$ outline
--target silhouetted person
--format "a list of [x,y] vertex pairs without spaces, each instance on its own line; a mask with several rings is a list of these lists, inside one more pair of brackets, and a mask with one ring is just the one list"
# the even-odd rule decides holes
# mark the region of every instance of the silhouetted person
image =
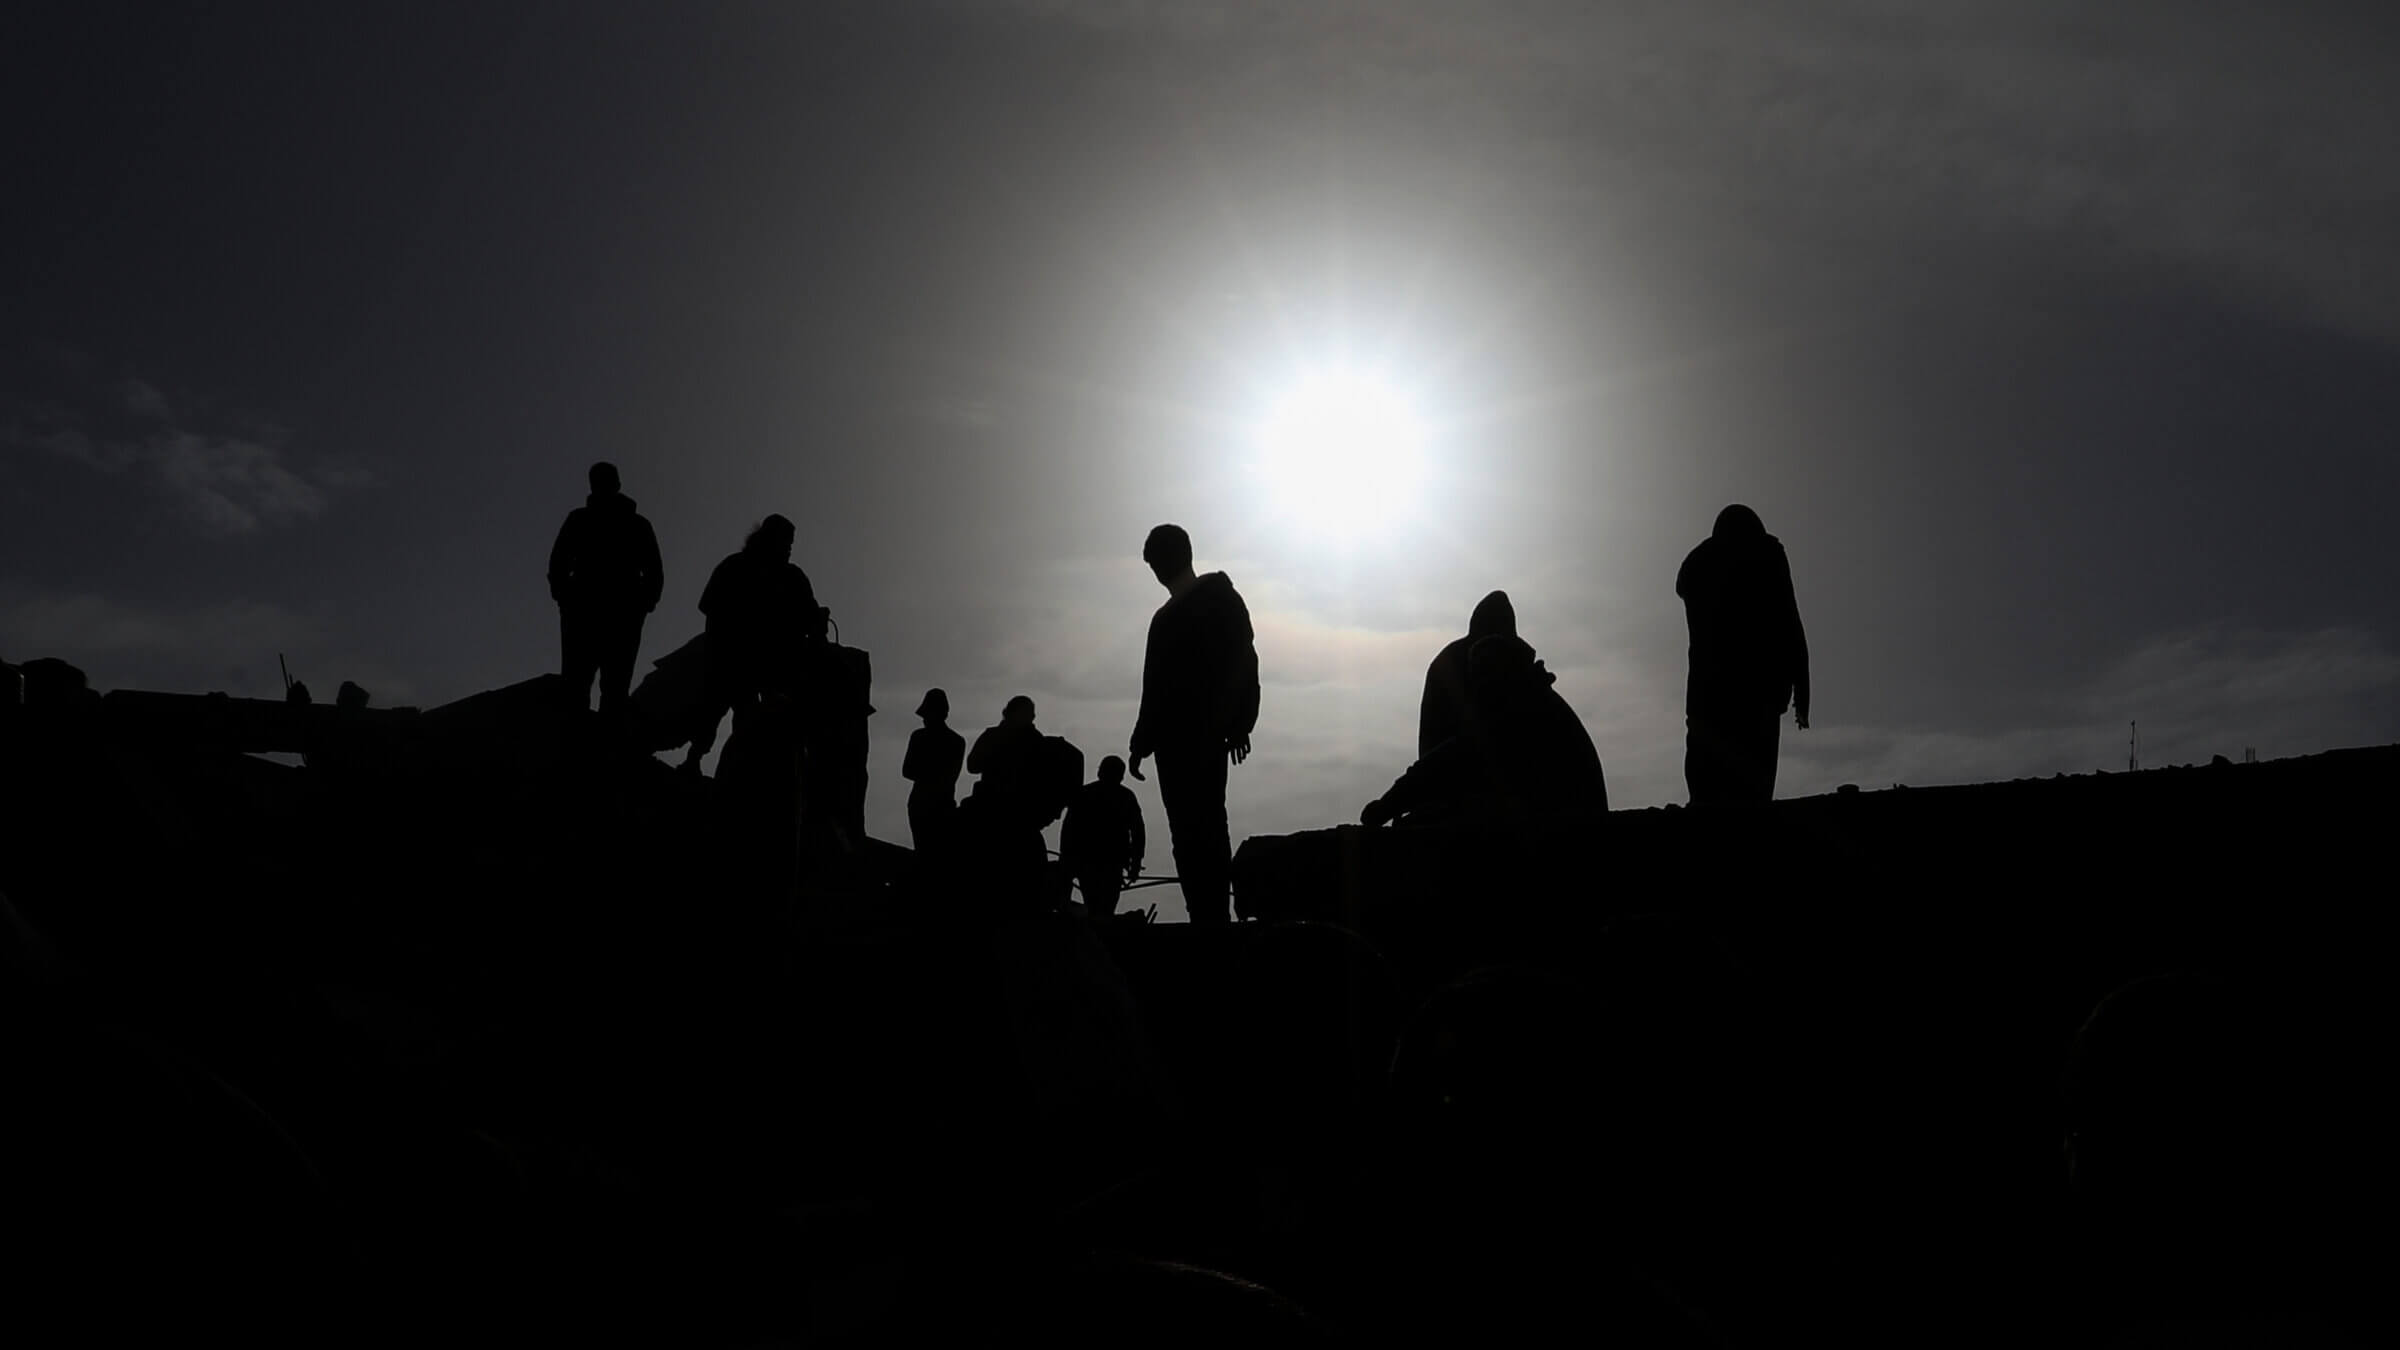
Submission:
[[578,707],[587,705],[594,674],[599,675],[601,712],[615,712],[626,700],[646,615],[655,608],[663,589],[663,569],[653,528],[621,490],[616,466],[603,462],[590,466],[587,504],[571,511],[560,529],[549,560],[548,583],[561,617],[562,669],[569,698]]
[[1032,893],[1048,857],[1040,834],[1046,823],[1043,804],[1044,736],[1035,723],[1036,705],[1028,696],[1016,695],[1005,704],[1001,721],[981,732],[967,755],[965,769],[980,776],[968,800],[961,805],[958,820],[962,846],[981,881],[995,890],[1006,908]]
[[945,846],[956,810],[956,787],[967,751],[963,736],[947,726],[949,706],[945,690],[934,688],[927,691],[916,713],[925,724],[912,733],[905,752],[901,775],[911,783],[907,806],[913,846],[920,852],[930,852]]
[[713,747],[720,722],[728,710],[753,699],[771,683],[788,682],[796,671],[799,642],[824,637],[827,618],[804,571],[790,561],[796,530],[789,518],[771,513],[746,537],[742,549],[720,562],[705,587],[699,605],[706,619],[708,690],[685,764],[691,768]]
[[1516,617],[1507,593],[1494,589],[1479,602],[1472,613],[1467,636],[1449,642],[1428,666],[1422,698],[1417,756],[1422,759],[1466,729],[1468,699],[1468,664],[1471,648],[1483,637],[1516,635]]
[[1736,503],[1719,513],[1711,536],[1686,556],[1675,587],[1685,603],[1690,637],[1690,664],[1687,688],[1687,784],[1693,805],[1768,801],[1773,798],[1781,714],[1791,708],[1798,729],[1809,727],[1810,689],[1807,647],[1785,550],[1752,509]]
[[976,799],[999,804],[1011,818],[1032,816],[1035,809],[1033,802],[1037,791],[1042,734],[1035,723],[1036,706],[1028,696],[1018,695],[1006,701],[1000,722],[982,731],[966,758],[965,769],[980,776],[972,794]]
[[1139,875],[1146,850],[1145,828],[1139,801],[1123,781],[1127,767],[1119,757],[1111,755],[1099,762],[1096,780],[1079,788],[1068,809],[1061,830],[1060,856],[1082,890],[1089,916],[1102,919],[1113,915],[1121,889]]
[[1568,811],[1606,811],[1607,801],[1603,770],[1595,748],[1580,719],[1552,686],[1556,679],[1520,637],[1498,636],[1478,640],[1470,654],[1466,728],[1417,762],[1360,814],[1364,824],[1379,825],[1406,814],[1504,813],[1513,817]]
[[1140,780],[1142,760],[1155,754],[1180,883],[1192,922],[1228,922],[1231,849],[1225,801],[1228,766],[1246,759],[1258,713],[1259,687],[1253,628],[1244,602],[1224,572],[1195,575],[1190,537],[1179,525],[1161,524],[1146,537],[1142,556],[1170,597],[1153,615],[1146,642],[1141,703],[1129,747],[1129,771]]

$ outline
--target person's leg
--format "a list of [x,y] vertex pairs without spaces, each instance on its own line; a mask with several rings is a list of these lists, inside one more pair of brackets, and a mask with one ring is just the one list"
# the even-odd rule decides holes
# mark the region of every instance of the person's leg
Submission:
[[565,699],[570,707],[589,708],[593,680],[598,671],[599,661],[592,616],[563,606],[560,611],[563,680]]
[[1767,715],[1753,731],[1751,745],[1755,768],[1754,798],[1760,802],[1773,801],[1779,761],[1780,730],[1782,713]]
[[1687,715],[1687,742],[1685,773],[1690,804],[1695,807],[1732,801],[1737,794],[1728,788],[1726,767],[1727,752],[1721,727],[1716,720],[1697,715]]
[[1170,826],[1173,854],[1190,921],[1197,923],[1229,922],[1230,846],[1226,804],[1227,760],[1221,747],[1197,747],[1159,751],[1160,790]]
[[644,619],[641,613],[627,615],[610,615],[605,629],[604,648],[597,656],[600,688],[599,709],[605,714],[619,711],[628,701],[634,667],[637,661]]

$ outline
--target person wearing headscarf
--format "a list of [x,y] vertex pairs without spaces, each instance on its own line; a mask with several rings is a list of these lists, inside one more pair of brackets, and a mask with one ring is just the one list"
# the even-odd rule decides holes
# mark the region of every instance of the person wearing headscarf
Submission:
[[1763,803],[1773,799],[1782,714],[1789,709],[1799,730],[1809,727],[1811,689],[1807,646],[1785,548],[1751,508],[1736,503],[1721,510],[1710,537],[1692,550],[1680,568],[1675,588],[1685,604],[1690,638],[1687,707],[1686,778],[1692,804]]

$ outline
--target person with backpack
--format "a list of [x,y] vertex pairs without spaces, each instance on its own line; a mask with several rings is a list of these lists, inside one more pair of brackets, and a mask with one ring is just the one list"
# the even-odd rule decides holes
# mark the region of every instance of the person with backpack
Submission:
[[979,779],[959,813],[960,838],[970,871],[998,892],[1005,908],[1020,908],[1038,893],[1048,854],[1041,835],[1064,796],[1045,782],[1045,769],[1052,758],[1047,739],[1036,724],[1034,700],[1020,694],[1007,700],[999,723],[982,731],[967,754],[965,768]]
[[600,712],[615,715],[626,703],[646,617],[655,608],[663,590],[663,567],[653,528],[622,491],[618,469],[609,462],[591,464],[586,477],[590,488],[586,505],[570,511],[556,536],[547,571],[548,586],[561,616],[562,676],[569,701],[578,709],[588,707],[594,675],[600,680]]
[[1146,846],[1145,827],[1138,799],[1123,783],[1127,766],[1121,758],[1110,754],[1099,763],[1097,779],[1080,787],[1068,808],[1061,831],[1060,857],[1082,891],[1088,916],[1103,920],[1112,916],[1122,889],[1140,875]]
[[803,642],[824,637],[829,613],[819,605],[806,573],[790,560],[797,532],[790,518],[772,513],[749,533],[740,550],[719,562],[705,587],[698,605],[705,618],[706,691],[693,732],[684,768],[696,773],[701,759],[714,745],[725,713],[749,702],[771,686],[795,681]]

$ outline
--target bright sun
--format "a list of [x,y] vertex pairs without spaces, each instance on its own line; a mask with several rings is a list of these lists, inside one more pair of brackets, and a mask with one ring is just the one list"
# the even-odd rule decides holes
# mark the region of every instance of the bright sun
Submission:
[[1392,525],[1415,507],[1426,477],[1426,428],[1408,399],[1388,382],[1356,371],[1315,374],[1288,390],[1260,424],[1258,470],[1280,511],[1303,527],[1348,539]]

